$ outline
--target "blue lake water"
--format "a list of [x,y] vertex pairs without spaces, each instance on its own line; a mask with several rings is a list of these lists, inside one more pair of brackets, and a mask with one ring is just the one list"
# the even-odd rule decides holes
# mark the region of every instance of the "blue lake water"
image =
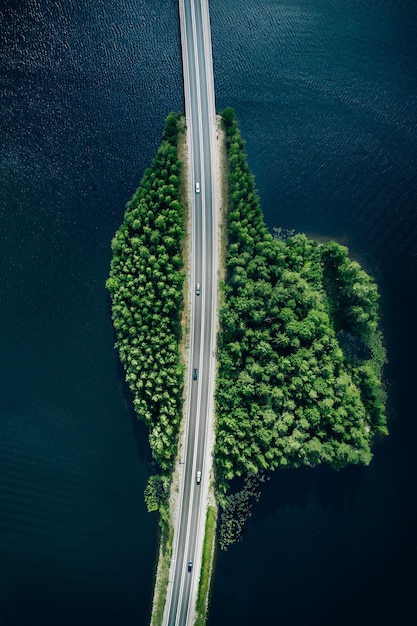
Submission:
[[214,0],[211,5],[217,104],[221,108],[233,102],[247,146],[249,162],[255,176],[267,222],[326,238],[337,237],[379,282],[389,361],[386,372],[390,437],[375,444],[375,458],[369,468],[349,468],[338,473],[326,468],[277,472],[264,489],[260,503],[256,504],[243,542],[218,556],[208,626],[267,624],[326,626],[356,624],[413,623],[414,617],[416,496],[415,441],[417,433],[415,416],[416,338],[415,322],[417,275],[417,177],[416,6],[414,2],[297,0],[254,2],[240,0],[230,3]]
[[158,528],[156,516],[147,514],[143,500],[150,459],[146,429],[135,420],[115,351],[109,301],[104,285],[109,270],[111,237],[121,222],[125,204],[135,190],[160,141],[164,117],[173,109],[183,109],[177,6],[168,2],[162,14],[145,1],[97,2],[38,1],[0,3],[1,125],[0,214],[1,218],[0,317],[2,325],[0,395],[1,432],[0,445],[0,624],[7,626],[72,624],[145,625],[149,620],[157,552]]
[[[110,240],[122,218],[124,208],[160,142],[163,120],[169,111],[183,109],[177,1],[115,0],[111,2],[4,0],[0,4],[0,144],[0,316],[3,331],[0,354],[0,626],[73,624],[146,625],[149,620],[158,538],[157,518],[146,513],[142,494],[151,465],[145,427],[135,421],[115,351],[108,299],[104,287],[110,260]],[[417,253],[417,175],[416,6],[412,0],[233,0],[210,0],[217,107],[235,107],[268,223],[340,240],[378,281],[389,359],[387,378],[390,437],[375,444],[375,458],[369,468],[353,468],[337,473],[325,468],[279,472],[268,482],[250,520],[243,542],[217,556],[208,626],[293,625],[403,624],[413,622],[416,556],[415,385]]]

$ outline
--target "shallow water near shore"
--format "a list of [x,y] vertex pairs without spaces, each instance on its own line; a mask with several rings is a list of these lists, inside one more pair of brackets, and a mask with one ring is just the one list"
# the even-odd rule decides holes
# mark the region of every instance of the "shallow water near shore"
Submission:
[[[165,115],[184,107],[176,0],[157,4],[143,0],[88,3],[83,0],[16,3],[8,0],[0,7],[0,69],[2,82],[0,188],[1,239],[0,310],[2,325],[0,396],[0,624],[6,626],[68,624],[147,625],[150,615],[158,535],[157,517],[146,513],[142,494],[151,468],[146,429],[135,420],[115,350],[109,302],[104,286],[110,264],[110,239],[121,222],[124,208],[159,145]],[[416,334],[414,323],[417,279],[417,183],[416,8],[411,0],[294,1],[210,0],[217,107],[234,106],[269,227],[277,225],[340,241],[378,282],[389,361],[386,371],[390,436],[375,443],[375,458],[369,468],[350,468],[338,473],[324,467],[277,472],[264,487],[242,542],[217,555],[208,626],[268,624],[327,626],[331,625],[409,623],[414,614],[416,493],[413,444],[417,438],[414,401]]]

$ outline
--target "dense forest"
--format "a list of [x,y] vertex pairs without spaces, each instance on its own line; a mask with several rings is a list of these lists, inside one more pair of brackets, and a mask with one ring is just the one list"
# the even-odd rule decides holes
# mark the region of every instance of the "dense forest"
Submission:
[[[351,463],[368,465],[372,459],[371,442],[377,433],[387,433],[381,372],[386,356],[378,325],[378,290],[373,279],[348,257],[348,250],[335,242],[319,243],[299,234],[289,237],[273,237],[267,230],[233,110],[229,108],[223,112],[229,162],[229,205],[227,231],[226,277],[220,318],[219,367],[216,395],[217,418],[215,456],[217,493],[223,509],[219,543],[224,549],[239,536],[254,497],[259,497],[259,485],[268,471],[280,468],[327,463],[337,470]],[[230,482],[239,477],[241,489],[231,494]]]
[[[386,357],[379,325],[377,287],[374,280],[349,258],[347,249],[335,242],[319,243],[300,234],[292,235],[275,228],[273,236],[266,227],[233,109],[223,111],[229,166],[229,196],[227,222],[226,276],[222,287],[216,397],[216,437],[215,452],[216,492],[222,511],[219,542],[223,549],[239,537],[253,501],[260,496],[260,485],[272,469],[326,463],[338,470],[351,463],[368,465],[372,459],[371,442],[378,433],[387,434],[382,370]],[[133,397],[136,414],[148,424],[151,452],[161,471],[150,477],[144,496],[149,510],[160,510],[162,524],[168,517],[167,495],[177,447],[177,434],[182,413],[184,369],[179,352],[184,275],[182,249],[184,213],[180,198],[181,166],[178,156],[178,135],[185,129],[182,117],[171,113],[165,123],[163,142],[126,209],[123,222],[113,238],[111,270],[106,285],[110,292],[117,347]]]
[[112,240],[112,256],[110,276],[105,284],[111,295],[113,325],[116,331],[116,346],[126,373],[126,380],[133,394],[134,407],[137,414],[150,427],[149,439],[153,457],[162,469],[162,474],[151,476],[144,496],[150,510],[155,510],[165,504],[170,475],[177,449],[177,434],[182,412],[182,397],[184,369],[179,356],[180,316],[183,306],[183,287],[184,277],[181,244],[184,234],[184,218],[180,195],[181,164],[178,157],[177,145],[179,132],[183,131],[183,121],[179,115],[172,113],[166,119],[162,143],[150,167],[145,172],[138,189],[127,204],[123,222]]

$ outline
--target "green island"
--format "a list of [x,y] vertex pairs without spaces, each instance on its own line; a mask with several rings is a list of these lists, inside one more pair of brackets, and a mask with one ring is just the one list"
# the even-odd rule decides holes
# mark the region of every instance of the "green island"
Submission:
[[[348,257],[348,250],[334,241],[318,243],[301,234],[285,237],[282,229],[276,229],[275,237],[267,230],[233,110],[229,107],[222,114],[226,130],[229,171],[229,200],[227,222],[226,276],[220,316],[219,361],[216,397],[216,443],[215,447],[216,493],[222,509],[219,538],[220,546],[225,548],[240,536],[253,499],[259,497],[259,483],[265,480],[265,473],[280,468],[327,463],[337,470],[351,464],[369,464],[372,458],[371,443],[377,433],[387,434],[384,389],[381,381],[382,369],[386,356],[378,321],[378,290],[373,279]],[[231,484],[241,486],[231,494]]]
[[181,313],[183,306],[184,265],[182,251],[184,232],[184,211],[180,193],[181,165],[178,155],[178,137],[185,129],[182,116],[172,113],[166,118],[162,143],[149,168],[145,172],[138,189],[127,204],[123,222],[112,240],[112,256],[110,276],[105,284],[111,295],[113,325],[116,332],[116,344],[126,375],[126,380],[133,395],[133,402],[136,413],[149,426],[149,440],[152,454],[161,471],[150,477],[145,492],[145,499],[149,511],[160,510],[161,525],[166,528],[169,513],[168,502],[170,480],[177,449],[178,430],[182,415],[184,372],[184,366],[180,358],[179,343],[181,336]]
[[[326,463],[337,470],[349,464],[370,464],[373,440],[379,434],[387,434],[382,371],[386,356],[379,324],[377,283],[354,261],[348,258],[348,249],[333,241],[321,244],[301,234],[289,234],[277,227],[272,234],[267,229],[233,109],[227,107],[222,114],[228,160],[228,204],[225,249],[225,279],[222,283],[216,395],[215,492],[221,512],[218,540],[223,550],[240,537],[253,501],[260,496],[259,486],[274,469]],[[185,364],[181,360],[180,342],[184,335],[181,319],[184,306],[185,255],[183,248],[185,214],[181,196],[181,163],[178,156],[178,139],[185,131],[184,117],[171,113],[166,119],[163,142],[126,209],[123,222],[112,241],[113,257],[107,287],[111,296],[116,342],[137,415],[148,424],[151,452],[160,469],[150,477],[144,495],[149,510],[159,510],[162,528],[168,529],[170,481],[177,452],[179,427],[182,414]]]

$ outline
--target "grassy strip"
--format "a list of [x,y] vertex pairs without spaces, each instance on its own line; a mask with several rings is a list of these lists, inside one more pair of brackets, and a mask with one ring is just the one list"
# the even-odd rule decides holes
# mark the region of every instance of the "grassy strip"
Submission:
[[[222,118],[218,114],[217,119],[217,126],[219,157],[220,173],[220,235],[219,258],[219,278],[220,284],[224,283],[226,270],[227,235],[228,194],[228,186],[229,166],[228,155],[226,145],[226,134]],[[221,310],[222,301],[220,301],[218,306]]]
[[152,626],[161,626],[162,624],[166,600],[169,577],[170,561],[171,561],[173,540],[173,528],[170,527],[167,539],[164,543],[162,536],[161,541],[162,546],[159,557],[157,576],[157,580],[155,589],[151,622]]
[[207,511],[203,549],[202,562],[196,608],[197,617],[195,622],[195,626],[204,626],[206,620],[208,600],[208,596],[210,584],[215,542],[216,522],[216,508],[209,505]]
[[[182,165],[180,186],[179,190],[181,202],[183,208],[184,230],[184,236],[181,243],[181,255],[183,260],[185,273],[183,288],[183,305],[180,322],[181,332],[181,337],[179,345],[179,349],[183,366],[186,366],[187,360],[186,349],[189,344],[190,322],[189,297],[190,283],[190,251],[191,247],[190,232],[190,220],[191,218],[189,200],[188,152],[187,145],[187,130],[185,117],[181,117],[178,124],[180,130],[177,141],[178,157]],[[184,387],[182,392],[185,393]]]

